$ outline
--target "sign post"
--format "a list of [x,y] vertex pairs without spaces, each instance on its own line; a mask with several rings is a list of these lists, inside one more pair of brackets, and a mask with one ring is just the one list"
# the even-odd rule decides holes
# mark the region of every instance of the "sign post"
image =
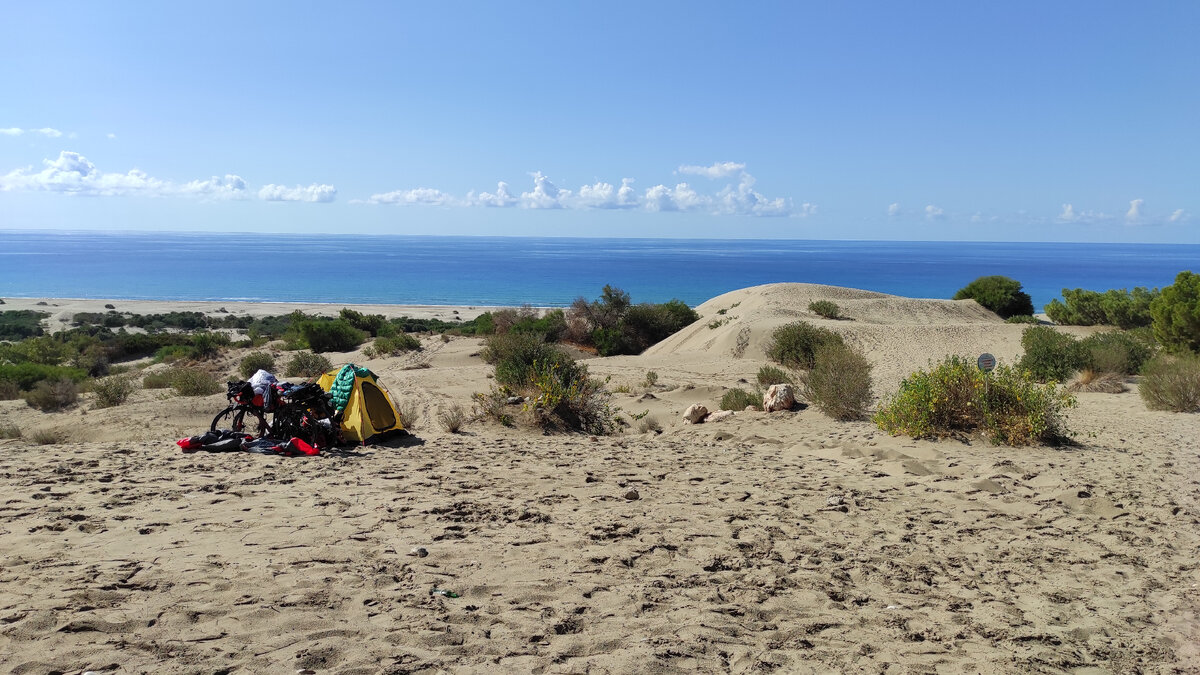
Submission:
[[978,357],[977,364],[979,369],[985,372],[990,372],[996,367],[996,359],[991,353],[983,353]]

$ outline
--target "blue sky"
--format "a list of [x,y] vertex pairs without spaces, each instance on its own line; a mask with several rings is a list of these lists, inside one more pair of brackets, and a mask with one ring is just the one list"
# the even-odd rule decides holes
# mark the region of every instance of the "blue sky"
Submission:
[[10,3],[0,30],[0,228],[342,232],[432,234],[1142,242],[1200,243],[1200,4],[1187,2],[653,3],[77,3]]

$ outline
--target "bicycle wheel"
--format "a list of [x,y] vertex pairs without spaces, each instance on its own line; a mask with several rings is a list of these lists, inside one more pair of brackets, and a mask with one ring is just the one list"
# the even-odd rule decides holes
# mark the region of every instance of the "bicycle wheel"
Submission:
[[221,429],[228,429],[237,432],[241,432],[244,428],[244,411],[236,408],[230,407],[222,411],[215,416],[209,429],[215,431]]

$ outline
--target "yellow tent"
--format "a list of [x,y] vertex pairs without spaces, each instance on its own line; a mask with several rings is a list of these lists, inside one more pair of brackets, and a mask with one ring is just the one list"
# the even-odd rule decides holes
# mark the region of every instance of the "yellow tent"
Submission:
[[389,393],[378,381],[377,376],[368,369],[349,364],[327,372],[318,378],[317,384],[332,395],[334,408],[342,412],[341,429],[343,438],[348,441],[365,442],[381,434],[403,430],[402,422]]

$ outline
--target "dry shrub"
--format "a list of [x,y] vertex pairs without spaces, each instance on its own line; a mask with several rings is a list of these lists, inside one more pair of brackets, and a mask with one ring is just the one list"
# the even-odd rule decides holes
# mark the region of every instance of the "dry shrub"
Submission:
[[30,434],[29,439],[38,445],[50,445],[62,443],[66,440],[66,436],[63,432],[53,429],[39,429]]
[[451,433],[458,433],[466,421],[466,415],[464,409],[459,405],[455,404],[448,409],[439,414],[438,418],[444,430]]
[[179,396],[205,396],[219,393],[226,390],[211,373],[196,367],[179,367],[172,369],[170,376],[171,386]]
[[119,375],[114,375],[96,381],[93,385],[93,390],[95,394],[95,407],[104,408],[117,406],[125,402],[136,388],[134,381],[130,377]]
[[1145,365],[1139,392],[1149,409],[1179,412],[1200,412],[1200,355],[1186,355],[1174,357],[1165,354],[1154,357]]
[[0,400],[14,400],[20,397],[20,388],[16,383],[9,380],[0,380]]
[[1121,393],[1127,390],[1124,381],[1124,376],[1114,372],[1102,372],[1090,369],[1084,369],[1067,386],[1068,390],[1074,392],[1099,393]]
[[416,429],[420,415],[420,411],[416,402],[408,399],[401,401],[397,406],[397,410],[403,429],[410,430]]
[[662,432],[662,426],[655,417],[646,417],[639,422],[638,429],[639,433],[653,433],[658,434]]
[[826,415],[837,420],[855,420],[864,418],[871,401],[871,366],[864,355],[842,343],[828,343],[818,347],[815,354],[815,363],[812,369],[802,377],[801,395],[812,403]]
[[163,389],[171,387],[171,371],[161,371],[153,373],[149,373],[144,376],[142,385],[144,389]]
[[30,391],[25,394],[25,399],[28,405],[44,412],[51,412],[61,410],[75,404],[78,399],[79,390],[78,385],[75,381],[64,378],[54,382],[44,381],[40,382]]
[[0,427],[0,439],[17,439],[22,437],[22,432],[20,428],[15,425],[5,425]]

